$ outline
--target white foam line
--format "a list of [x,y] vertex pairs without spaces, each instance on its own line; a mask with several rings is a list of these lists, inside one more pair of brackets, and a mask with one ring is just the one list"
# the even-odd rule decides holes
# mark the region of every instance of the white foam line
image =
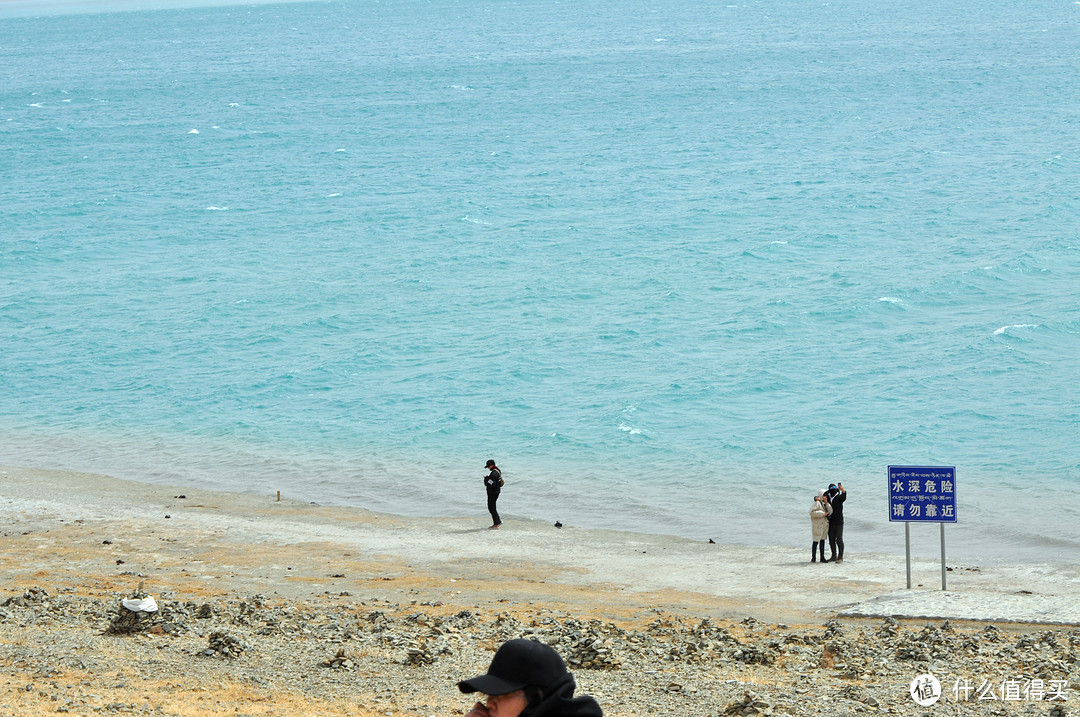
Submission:
[[1036,328],[1040,325],[1034,324],[1015,324],[1001,327],[994,331],[994,335],[1000,335],[1005,333],[1008,329],[1017,328]]

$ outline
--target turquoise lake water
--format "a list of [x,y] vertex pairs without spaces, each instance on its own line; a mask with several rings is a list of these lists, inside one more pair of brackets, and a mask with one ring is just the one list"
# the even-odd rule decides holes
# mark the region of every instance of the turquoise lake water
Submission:
[[[952,554],[967,560],[1080,561],[1080,3],[1039,1],[974,6],[963,2],[846,3],[593,0],[571,3],[369,1],[135,10],[136,5],[0,5],[0,463],[99,472],[146,481],[263,492],[405,514],[487,518],[480,480],[486,458],[498,459],[509,483],[499,504],[505,516],[766,545],[809,546],[811,496],[837,478],[848,486],[847,551],[903,551],[903,525],[888,522],[886,465],[956,465],[959,523],[947,528]],[[937,527],[913,526],[919,553],[936,554]]]

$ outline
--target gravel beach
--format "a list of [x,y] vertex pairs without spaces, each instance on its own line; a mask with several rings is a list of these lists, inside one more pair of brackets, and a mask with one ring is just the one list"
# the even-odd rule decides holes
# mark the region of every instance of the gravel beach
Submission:
[[[88,475],[6,467],[0,474],[0,715],[129,713],[171,715],[460,715],[471,703],[453,683],[483,671],[501,641],[522,636],[550,642],[569,661],[581,691],[595,695],[609,716],[674,712],[688,715],[1007,714],[1064,714],[1074,708],[1080,686],[1080,571],[1074,566],[949,566],[947,592],[940,589],[940,563],[917,559],[912,572],[919,587],[906,591],[903,557],[859,554],[851,541],[844,564],[810,564],[806,549],[734,546],[669,537],[508,520],[502,531],[488,531],[484,520],[405,518],[269,496],[217,493]],[[920,675],[933,675],[941,689],[936,704],[920,707],[910,689]],[[122,598],[153,596],[157,612],[131,612]],[[916,695],[925,702],[934,698],[924,678]]]

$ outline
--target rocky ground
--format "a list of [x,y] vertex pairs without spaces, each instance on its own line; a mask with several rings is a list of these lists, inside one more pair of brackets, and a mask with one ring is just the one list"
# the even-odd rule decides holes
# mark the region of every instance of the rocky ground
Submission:
[[[470,702],[454,688],[456,680],[482,672],[495,648],[508,638],[529,637],[554,645],[576,673],[580,690],[595,695],[608,715],[680,714],[695,717],[730,715],[968,714],[973,715],[1037,714],[1058,717],[1074,709],[1080,689],[1080,628],[1033,629],[1020,626],[831,619],[820,625],[767,624],[750,618],[733,623],[655,609],[650,619],[620,622],[585,619],[538,605],[510,605],[500,612],[432,601],[422,603],[363,600],[348,594],[326,594],[305,600],[272,599],[256,594],[198,602],[174,595],[157,595],[157,613],[133,613],[120,605],[124,593],[100,599],[33,587],[0,602],[0,715],[131,713],[157,715],[235,714],[258,715],[459,715]],[[931,672],[943,685],[940,702],[924,709],[908,693],[913,678]]]

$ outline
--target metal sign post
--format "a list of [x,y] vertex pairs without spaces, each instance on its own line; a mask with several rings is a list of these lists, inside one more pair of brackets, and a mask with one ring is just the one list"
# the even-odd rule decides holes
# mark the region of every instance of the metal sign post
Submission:
[[910,523],[905,521],[905,545],[906,567],[906,575],[907,579],[906,583],[907,589],[911,589],[912,585],[911,564],[910,535]]
[[946,572],[947,572],[945,556],[945,532],[944,523],[939,524],[940,531],[941,557],[942,590],[946,590]]
[[940,526],[942,590],[946,590],[945,523],[957,523],[956,500],[955,466],[942,467],[928,466],[888,466],[889,494],[889,522],[905,522],[905,534],[907,573],[907,589],[911,587],[910,522],[937,522]]

